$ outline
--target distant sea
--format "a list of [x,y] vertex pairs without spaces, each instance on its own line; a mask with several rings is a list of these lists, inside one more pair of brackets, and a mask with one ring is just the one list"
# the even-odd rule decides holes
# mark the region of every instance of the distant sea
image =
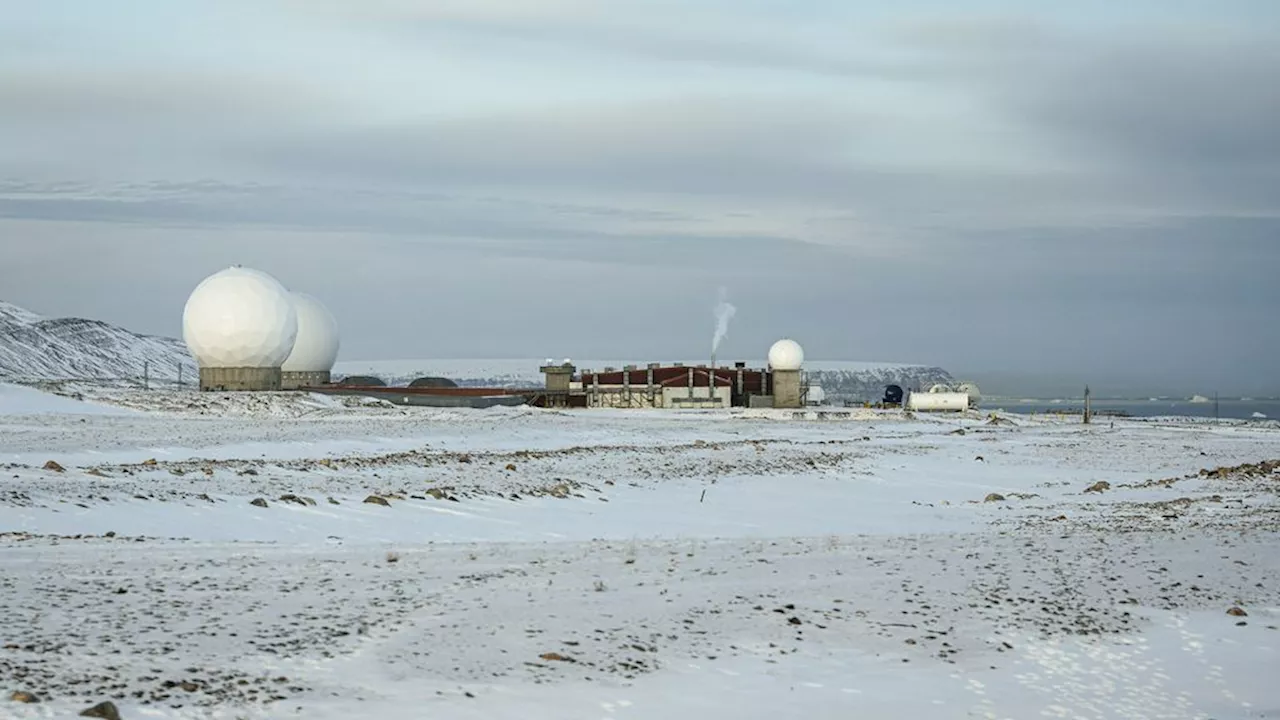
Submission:
[[[1226,399],[1219,400],[1216,407],[1212,398],[1207,402],[1193,402],[1183,399],[1095,399],[1090,404],[1095,413],[1120,413],[1133,417],[1151,417],[1174,416],[1208,418],[1218,417],[1226,419],[1271,419],[1280,420],[1280,400]],[[1079,414],[1082,410],[1084,402],[1080,399],[1064,399],[1060,400],[983,397],[981,409],[995,410],[999,409],[1019,413],[1068,413]]]

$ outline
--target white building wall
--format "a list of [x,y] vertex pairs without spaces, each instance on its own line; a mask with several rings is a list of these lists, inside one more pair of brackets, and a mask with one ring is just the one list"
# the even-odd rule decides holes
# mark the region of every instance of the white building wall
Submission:
[[662,389],[662,408],[726,408],[731,406],[732,387],[728,386],[718,386],[714,388],[714,396],[710,387],[695,387],[691,389],[686,386],[682,387],[673,387],[669,386]]
[[603,385],[593,386],[588,384],[581,389],[586,393],[588,408],[651,408],[661,405],[661,395],[655,387],[654,397],[651,402],[647,387],[643,385],[633,385],[628,387],[621,385]]

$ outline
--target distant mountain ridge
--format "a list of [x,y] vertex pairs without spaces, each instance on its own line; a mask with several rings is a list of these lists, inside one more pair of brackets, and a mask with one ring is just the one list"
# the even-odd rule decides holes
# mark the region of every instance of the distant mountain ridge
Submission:
[[101,321],[81,318],[48,318],[7,302],[0,301],[0,378],[20,380],[85,379],[116,380],[141,378],[145,374],[157,380],[177,380],[180,372],[182,377],[194,383],[198,368],[182,341],[172,338],[141,334]]

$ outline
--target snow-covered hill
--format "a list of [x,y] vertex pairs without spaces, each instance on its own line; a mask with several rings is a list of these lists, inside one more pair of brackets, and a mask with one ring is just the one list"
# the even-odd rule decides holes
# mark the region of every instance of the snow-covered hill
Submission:
[[12,304],[0,301],[0,327],[5,327],[11,324],[17,324],[24,325],[33,324],[44,319],[42,316]]
[[819,363],[810,363],[808,370],[810,382],[823,388],[828,401],[846,400],[863,401],[877,401],[883,398],[886,385],[895,384],[909,390],[926,389],[937,383],[950,384],[956,382],[947,370],[937,366],[858,363]]
[[151,379],[176,380],[181,366],[181,375],[190,382],[196,376],[196,366],[183,343],[178,339],[140,334],[101,321],[78,318],[46,318],[6,302],[0,302],[0,378],[23,380],[48,379],[106,379],[115,380],[140,378],[146,373]]

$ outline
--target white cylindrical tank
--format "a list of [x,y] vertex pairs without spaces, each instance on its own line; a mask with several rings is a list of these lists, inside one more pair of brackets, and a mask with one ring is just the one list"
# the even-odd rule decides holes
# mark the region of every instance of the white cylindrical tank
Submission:
[[939,393],[948,393],[953,392],[952,388],[945,384],[939,383],[933,385],[928,389],[928,393],[934,394]]
[[773,344],[768,353],[768,362],[770,367],[776,370],[800,370],[804,360],[804,353],[802,347],[792,339],[781,339]]
[[183,337],[190,351],[202,368],[279,368],[292,351],[298,330],[297,312],[287,289],[270,274],[249,268],[234,266],[210,275],[196,287],[188,298],[183,314]]
[[291,352],[280,368],[286,372],[324,372],[331,371],[339,353],[340,341],[336,319],[318,299],[305,293],[293,292],[292,297],[297,317],[297,335]]
[[957,392],[968,394],[970,406],[977,406],[981,400],[981,393],[979,387],[974,382],[963,382],[957,388]]
[[927,393],[911,393],[907,399],[906,409],[920,411],[963,411],[969,408],[969,397],[966,393],[944,392],[931,392]]

